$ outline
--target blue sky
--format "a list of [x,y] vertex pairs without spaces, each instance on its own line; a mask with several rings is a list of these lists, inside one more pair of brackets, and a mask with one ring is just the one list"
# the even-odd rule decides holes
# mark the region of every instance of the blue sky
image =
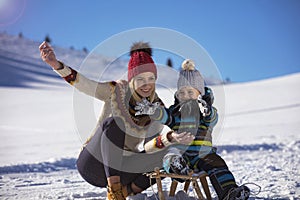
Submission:
[[[133,0],[129,1],[71,0],[26,0],[24,11],[13,23],[1,24],[0,31],[15,35],[22,32],[25,38],[42,41],[48,33],[53,44],[64,47],[73,47],[78,50],[85,47],[89,50],[94,49],[98,44],[118,33],[132,29],[146,27],[160,27],[174,30],[189,36],[202,46],[211,57],[217,66],[223,79],[229,78],[234,82],[244,82],[279,76],[300,71],[300,1],[296,0],[230,0],[226,1],[216,0],[188,0],[184,1],[174,0],[163,0],[143,1]],[[2,0],[2,2],[8,1],[17,2],[20,8],[20,0]]]

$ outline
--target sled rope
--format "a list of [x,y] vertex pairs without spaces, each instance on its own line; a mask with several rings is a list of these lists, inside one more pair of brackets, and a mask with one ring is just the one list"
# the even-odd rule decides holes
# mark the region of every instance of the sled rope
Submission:
[[243,185],[253,185],[257,187],[258,189],[258,191],[256,192],[251,192],[251,191],[250,189],[250,194],[254,195],[254,196],[258,195],[261,191],[261,186],[255,183],[249,182],[251,183],[246,183]]
[[151,177],[149,175],[149,179],[152,191],[154,195],[156,200],[159,200],[154,190],[152,183]]

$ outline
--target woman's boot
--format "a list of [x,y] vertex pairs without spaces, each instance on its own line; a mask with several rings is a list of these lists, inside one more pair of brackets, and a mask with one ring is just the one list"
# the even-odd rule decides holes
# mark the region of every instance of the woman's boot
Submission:
[[116,183],[112,184],[113,185],[107,187],[108,191],[107,189],[107,199],[110,200],[126,200],[126,198],[128,195],[127,189],[126,186],[122,186],[121,183]]

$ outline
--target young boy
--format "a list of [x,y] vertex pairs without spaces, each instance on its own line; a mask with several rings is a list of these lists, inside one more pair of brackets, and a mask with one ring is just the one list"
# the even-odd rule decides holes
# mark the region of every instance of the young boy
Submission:
[[177,85],[177,91],[175,95],[175,103],[169,109],[171,119],[168,125],[172,130],[178,133],[185,132],[190,133],[194,135],[194,141],[189,145],[178,144],[170,147],[169,151],[164,158],[164,167],[166,171],[171,173],[186,174],[191,169],[195,172],[204,170],[208,175],[213,186],[217,194],[219,199],[248,199],[250,192],[249,188],[243,185],[241,186],[237,186],[233,175],[229,170],[225,162],[216,152],[216,148],[212,147],[212,131],[218,120],[217,109],[212,106],[214,99],[212,90],[204,86],[204,80],[199,71],[195,69],[195,63],[191,60],[187,59],[182,64],[182,69],[180,73]]

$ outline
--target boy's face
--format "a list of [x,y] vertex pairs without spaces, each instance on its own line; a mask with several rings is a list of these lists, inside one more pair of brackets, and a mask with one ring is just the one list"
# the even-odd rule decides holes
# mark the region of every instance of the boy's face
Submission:
[[189,100],[197,100],[199,95],[200,95],[200,92],[196,89],[190,86],[184,86],[186,87],[182,87],[177,91],[176,95],[179,101],[179,102],[183,102]]

